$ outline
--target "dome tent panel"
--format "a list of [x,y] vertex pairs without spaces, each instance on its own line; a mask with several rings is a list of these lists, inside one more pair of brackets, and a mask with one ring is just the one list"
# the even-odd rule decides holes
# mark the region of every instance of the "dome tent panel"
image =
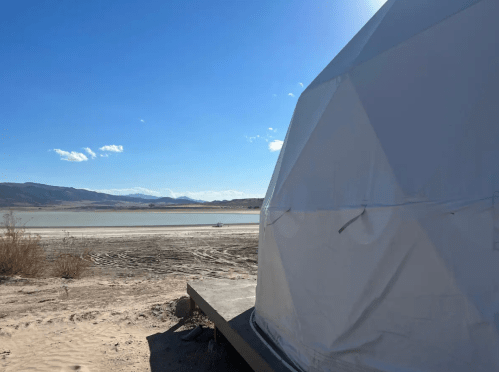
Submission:
[[412,1],[388,0],[384,5],[366,24],[338,54],[331,62],[314,80],[308,88],[312,88],[349,71],[354,67],[367,61],[379,54],[394,47],[427,29],[481,1],[482,0],[441,0],[437,1],[425,0]]
[[393,48],[432,27],[438,24],[481,1],[482,0],[440,0],[436,1],[428,0],[420,0],[416,1],[394,1],[388,10],[383,20],[374,31],[353,65],[356,66],[361,64],[388,50]]
[[[499,83],[499,71],[497,59],[499,47],[495,41],[496,30],[494,6],[482,2],[470,7],[467,11],[459,13],[426,30],[394,48],[353,69],[349,74],[373,128],[405,194],[409,196],[423,195],[422,200],[437,200],[463,198],[478,199],[491,196],[498,187],[499,163],[482,153],[494,152],[496,161],[499,153],[499,127],[493,118],[498,117],[497,90]],[[477,172],[496,177],[495,182],[491,182]],[[482,10],[489,7],[487,13]]]
[[341,83],[343,79],[334,79],[314,89],[303,92],[299,99],[286,136],[285,145],[288,150],[289,156],[283,157],[279,163],[279,171],[276,178],[275,190],[279,190],[283,182],[293,167],[296,160],[299,156],[301,152],[322,116]]
[[[259,248],[259,264],[255,321],[301,369],[308,371],[469,371],[499,370],[499,251],[494,249],[498,211],[492,196],[499,188],[499,128],[497,124],[499,91],[499,49],[493,39],[499,33],[497,0],[467,1],[389,1],[303,93],[298,102],[262,212]],[[335,87],[320,97],[318,92],[329,84]]]
[[366,203],[373,205],[393,205],[402,203],[402,195],[398,189],[397,182],[385,155],[348,75],[345,75],[341,84],[332,98],[299,154],[294,154],[295,161],[278,189],[273,192],[272,205],[278,206],[284,211],[290,208],[294,211],[348,208],[355,208]]

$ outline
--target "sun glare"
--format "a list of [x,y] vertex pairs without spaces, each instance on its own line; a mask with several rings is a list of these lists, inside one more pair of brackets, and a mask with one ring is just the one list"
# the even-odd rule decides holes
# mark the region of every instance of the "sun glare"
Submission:
[[387,0],[369,0],[371,4],[374,8],[378,9],[382,7],[386,1]]
[[384,5],[387,0],[367,0],[368,7],[370,8],[370,12],[373,14],[375,13]]

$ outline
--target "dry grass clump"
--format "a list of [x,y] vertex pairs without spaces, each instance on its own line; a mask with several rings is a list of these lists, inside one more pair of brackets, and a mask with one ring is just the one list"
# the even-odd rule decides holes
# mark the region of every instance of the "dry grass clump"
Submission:
[[40,237],[38,236],[33,237],[25,232],[25,228],[16,226],[20,219],[15,218],[12,211],[3,216],[3,227],[5,231],[0,237],[0,276],[10,276],[19,275],[33,277],[41,275],[44,270],[44,266],[46,259],[44,249],[39,245]]
[[[35,277],[40,276],[45,273],[47,266],[47,259],[44,248],[40,244],[40,236],[32,236],[26,233],[24,226],[17,226],[20,220],[11,211],[3,216],[3,225],[4,233],[0,235],[0,276],[9,277],[17,275],[28,277]],[[67,232],[62,242],[62,249],[56,254],[55,259],[50,266],[53,276],[69,279],[73,279],[81,277],[92,265],[92,261],[90,255],[92,250],[88,247],[88,242],[83,239],[79,240],[71,236]]]
[[52,274],[57,277],[68,279],[74,279],[79,278],[88,271],[92,264],[91,256],[90,255],[92,252],[87,243],[83,238],[80,240],[70,235],[66,232],[62,243],[63,247],[56,256],[53,265]]

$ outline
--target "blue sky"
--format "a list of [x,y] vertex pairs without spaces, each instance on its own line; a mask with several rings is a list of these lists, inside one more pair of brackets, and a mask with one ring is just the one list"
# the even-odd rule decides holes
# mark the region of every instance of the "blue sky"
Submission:
[[33,182],[122,194],[141,192],[159,196],[186,196],[206,200],[263,197],[265,193],[299,95],[384,2],[383,0],[252,1],[224,0],[201,1],[153,0],[131,1],[19,0],[3,4],[0,19],[0,182]]

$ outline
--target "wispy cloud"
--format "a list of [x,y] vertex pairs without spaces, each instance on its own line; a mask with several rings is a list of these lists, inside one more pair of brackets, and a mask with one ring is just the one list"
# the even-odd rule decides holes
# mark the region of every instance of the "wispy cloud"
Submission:
[[302,87],[304,87],[303,83],[299,82],[298,84]]
[[100,154],[100,157],[109,157],[109,155],[107,154]]
[[92,159],[96,158],[96,154],[89,148],[87,147],[83,149],[90,155]]
[[250,137],[246,135],[245,138],[246,138],[248,142],[252,143],[256,140],[263,140],[268,143],[268,142],[272,140],[273,136],[270,134],[277,132],[277,129],[272,127],[269,127],[268,130],[264,136],[262,135],[258,135],[252,136]]
[[59,149],[54,149],[55,152],[61,156],[61,160],[76,162],[87,161],[88,159],[83,153],[75,152],[74,151],[70,152]]
[[271,142],[270,142],[268,146],[269,150],[272,152],[278,151],[281,150],[283,143],[283,141],[279,140],[275,140]]
[[139,120],[143,123],[144,123],[146,122],[142,119]]
[[160,192],[142,187],[131,187],[133,188],[115,189],[108,189],[90,190],[88,191],[93,191],[110,194],[113,195],[126,195],[139,193],[149,195],[160,197],[162,196]]
[[295,97],[293,93],[288,93],[288,96]]
[[193,199],[206,201],[221,200],[227,200],[249,198],[263,198],[265,193],[251,193],[235,190],[219,190],[197,191],[174,191],[169,188],[163,188],[158,191],[141,187],[130,187],[132,188],[116,189],[88,189],[86,190],[105,193],[115,195],[125,195],[139,193],[161,197],[170,197],[177,198],[182,196],[186,196]]
[[123,146],[121,145],[107,145],[100,148],[101,151],[118,152],[123,152]]

